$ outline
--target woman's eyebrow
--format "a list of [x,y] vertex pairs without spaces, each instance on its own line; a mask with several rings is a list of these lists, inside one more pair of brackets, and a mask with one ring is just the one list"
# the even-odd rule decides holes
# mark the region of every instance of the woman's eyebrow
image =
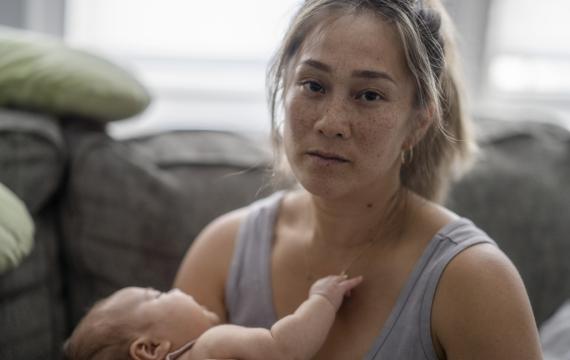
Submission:
[[[354,70],[351,75],[353,77],[369,79],[382,79],[387,80],[391,82],[395,85],[397,85],[395,80],[387,73],[383,71],[371,70]],[[301,62],[301,65],[306,65],[328,73],[332,72],[332,68],[328,65],[317,60],[312,59],[308,59]]]
[[391,82],[395,85],[397,85],[394,79],[387,73],[382,71],[364,70],[356,70],[351,73],[352,77],[364,78],[369,79],[383,79],[387,80]]
[[301,62],[301,65],[307,65],[309,66],[325,72],[329,72],[329,74],[332,70],[330,66],[319,61],[312,59],[308,59]]

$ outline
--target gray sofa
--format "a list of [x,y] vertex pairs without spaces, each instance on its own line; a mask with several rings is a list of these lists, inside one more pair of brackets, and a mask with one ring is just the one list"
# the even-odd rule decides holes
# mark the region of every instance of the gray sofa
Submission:
[[[268,183],[271,154],[267,148],[243,136],[226,132],[192,131],[171,132],[124,141],[115,141],[106,134],[104,127],[73,119],[55,119],[40,115],[4,109],[0,111],[0,180],[25,202],[36,223],[35,249],[16,269],[0,275],[0,360],[61,359],[60,347],[65,337],[85,311],[96,300],[125,285],[151,286],[160,289],[168,289],[181,259],[196,234],[214,217],[266,195],[272,191]],[[560,127],[536,122],[514,123],[479,119],[481,154],[472,172],[452,188],[448,204],[455,211],[472,219],[490,234],[513,260],[525,280],[538,323],[543,323],[570,295],[570,241],[567,236],[570,232],[570,133]]]

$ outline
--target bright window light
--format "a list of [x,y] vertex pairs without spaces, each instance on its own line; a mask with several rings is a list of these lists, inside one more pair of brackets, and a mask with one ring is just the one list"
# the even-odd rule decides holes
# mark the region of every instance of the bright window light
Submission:
[[501,55],[493,59],[490,70],[490,74],[494,87],[503,92],[519,92],[529,94],[535,93],[542,94],[556,94],[565,93],[570,94],[570,59],[562,59],[552,58],[509,55]]
[[514,95],[537,96],[570,96],[570,23],[567,18],[570,13],[570,0],[543,0],[539,2],[532,0],[495,0],[492,7],[489,31],[489,81],[491,88],[500,92]]
[[114,124],[110,129],[112,135],[123,137],[171,129],[201,128],[245,131],[267,131],[269,127],[268,113],[265,98],[265,72],[269,60],[278,45],[290,18],[299,5],[299,0],[229,0],[207,1],[166,0],[66,0],[66,38],[70,44],[98,52],[128,65],[135,71],[154,94],[153,104],[142,116]]
[[286,0],[229,0],[205,1],[171,0],[67,0],[68,4],[66,24],[67,38],[70,42],[109,51],[149,56],[248,59],[265,59],[272,53],[277,43],[277,38],[288,21],[291,9],[298,1]]

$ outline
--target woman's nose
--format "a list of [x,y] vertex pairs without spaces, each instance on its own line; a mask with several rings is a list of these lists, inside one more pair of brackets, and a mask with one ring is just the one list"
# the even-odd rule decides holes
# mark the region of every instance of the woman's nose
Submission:
[[315,124],[315,130],[326,137],[330,138],[347,139],[351,137],[351,129],[348,111],[342,103],[343,102],[337,100],[326,105],[326,107],[322,115]]

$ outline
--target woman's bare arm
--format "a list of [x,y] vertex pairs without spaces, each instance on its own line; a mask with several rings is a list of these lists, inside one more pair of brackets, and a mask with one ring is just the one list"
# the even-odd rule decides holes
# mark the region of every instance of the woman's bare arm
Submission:
[[247,209],[240,209],[222,216],[212,222],[199,234],[190,247],[179,268],[173,286],[191,295],[201,304],[218,314],[222,322],[226,322],[226,310],[224,300],[224,289],[233,253],[235,240],[240,224],[246,213]]
[[443,275],[437,290],[432,313],[432,328],[436,343],[440,344],[446,359],[451,360],[485,359],[489,360],[498,359],[538,360],[542,358],[537,329],[532,311],[524,285],[515,267],[505,255],[494,246],[486,244],[475,246],[466,250],[450,262]]

